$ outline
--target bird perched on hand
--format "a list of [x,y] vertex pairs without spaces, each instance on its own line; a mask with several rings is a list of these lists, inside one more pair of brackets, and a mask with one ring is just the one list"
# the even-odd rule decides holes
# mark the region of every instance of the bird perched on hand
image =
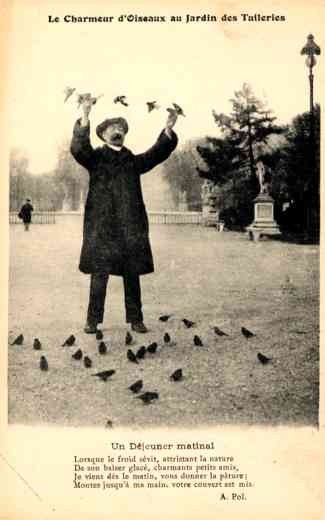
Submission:
[[255,336],[255,334],[249,330],[244,327],[241,327],[241,331],[245,338],[248,339],[254,336]]
[[129,331],[127,331],[125,339],[125,345],[130,345],[132,343],[133,339],[133,338]]
[[99,329],[97,329],[96,334],[96,339],[98,340],[102,340],[103,338],[103,332]]
[[148,404],[152,401],[159,398],[159,394],[156,392],[150,392],[148,391],[138,396],[135,397],[143,401],[143,403]]
[[128,349],[127,354],[127,359],[131,362],[138,364],[138,361],[136,356],[131,349]]
[[115,374],[115,370],[113,369],[109,370],[107,370],[99,372],[95,374],[92,374],[92,376],[97,377],[103,381],[106,382],[108,378]]
[[166,322],[167,322],[172,315],[163,315],[159,317],[159,321]]
[[96,97],[92,97],[91,94],[92,93],[86,93],[84,94],[79,94],[77,100],[78,104],[78,108],[86,101],[92,102],[91,103],[92,105],[96,104],[98,99],[104,95],[102,94]]
[[99,345],[98,346],[98,350],[99,354],[103,355],[107,353],[107,347],[105,343],[106,342],[101,341]]
[[157,101],[154,101],[150,102],[146,102],[147,108],[148,106],[148,110],[149,114],[152,110],[156,109],[159,109],[159,106],[157,105]]
[[197,346],[203,346],[203,343],[201,339],[198,335],[195,335],[193,339],[194,344]]
[[221,337],[224,336],[228,336],[228,334],[221,330],[219,327],[215,326],[213,329],[216,334]]
[[85,368],[90,368],[92,366],[92,362],[90,358],[87,356],[85,356],[84,359],[84,364]]
[[33,349],[36,350],[41,350],[41,345],[42,347],[40,340],[37,338],[35,338],[33,344]]
[[169,334],[166,332],[164,335],[164,343],[167,344],[171,342],[171,338]]
[[272,359],[268,357],[259,352],[258,351],[257,357],[259,361],[263,364],[266,364],[270,362],[271,360]]
[[186,327],[186,328],[190,328],[194,326],[195,324],[195,322],[189,320],[184,318],[183,320],[182,318],[182,321]]
[[139,359],[143,359],[145,356],[146,352],[146,348],[145,346],[141,346],[138,350],[136,354],[136,358]]
[[178,369],[172,373],[170,377],[170,379],[171,379],[176,382],[176,381],[180,381],[183,377],[182,369]]
[[62,346],[62,347],[67,346],[72,346],[75,342],[76,339],[74,335],[70,335],[65,341]]
[[182,108],[178,105],[176,103],[172,103],[173,107],[174,108],[167,108],[167,110],[170,114],[174,114],[178,116],[180,115],[184,117],[185,117],[185,115]]
[[46,356],[41,356],[40,361],[40,369],[43,371],[47,371],[48,369],[48,363],[46,358],[44,357]]
[[65,97],[64,102],[66,102],[72,95],[74,93],[76,89],[75,88],[67,87],[64,90]]
[[142,389],[143,385],[143,381],[141,380],[137,380],[137,381],[128,387],[128,389],[132,391],[133,393],[137,393]]
[[126,101],[126,96],[124,95],[119,95],[121,96],[116,96],[113,101],[115,102],[113,103],[119,103],[123,105],[124,106],[129,106],[127,102]]
[[158,344],[155,342],[151,343],[147,348],[147,351],[152,354],[154,354],[156,351],[158,347]]
[[10,344],[13,345],[22,345],[24,340],[24,338],[23,334],[21,334]]
[[80,350],[79,348],[73,355],[72,353],[72,358],[76,360],[81,360],[83,355],[81,348]]

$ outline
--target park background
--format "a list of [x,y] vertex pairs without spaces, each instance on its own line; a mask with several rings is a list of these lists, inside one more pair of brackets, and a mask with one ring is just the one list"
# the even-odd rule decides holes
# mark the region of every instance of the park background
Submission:
[[[248,449],[245,455],[242,454],[239,446],[239,437],[236,436],[236,433],[228,433],[229,444],[225,439],[226,434],[224,430],[219,432],[217,428],[212,435],[219,439],[220,445],[226,446],[230,445],[234,451],[240,453],[243,460],[249,459],[249,452],[256,461],[256,454],[260,448],[264,445],[264,440],[268,438],[270,448],[276,451],[280,456],[280,463],[282,471],[281,475],[287,477],[276,482],[277,476],[279,476],[279,472],[273,472],[269,456],[264,453],[259,452],[259,456],[264,463],[263,479],[265,479],[265,474],[269,471],[270,476],[263,484],[263,491],[259,496],[255,495],[254,498],[253,510],[260,500],[259,507],[265,507],[265,504],[269,504],[274,511],[276,511],[279,516],[284,511],[283,506],[283,494],[279,492],[280,482],[287,484],[287,491],[289,498],[286,504],[289,514],[296,513],[295,518],[299,518],[299,513],[301,513],[301,518],[306,518],[303,515],[306,508],[317,518],[317,510],[319,503],[319,498],[317,494],[317,473],[319,466],[313,470],[305,468],[303,473],[300,473],[303,462],[312,458],[321,462],[321,457],[318,458],[318,444],[320,441],[320,433],[314,433],[303,430],[300,430],[301,435],[297,434],[296,428],[291,434],[287,431],[275,431],[269,434],[269,437],[266,432],[259,432],[257,429],[254,435],[256,442],[255,449],[251,451]],[[291,21],[293,16],[295,16],[293,25],[291,26],[291,30],[286,26],[287,33],[283,33],[283,39],[289,44],[289,48],[294,47],[298,53],[297,62],[299,62],[300,71],[302,75],[299,80],[294,75],[293,71],[288,69],[288,63],[282,48],[279,44],[277,56],[279,60],[281,74],[274,79],[274,74],[268,81],[268,85],[272,85],[272,91],[276,91],[279,95],[279,99],[283,97],[286,99],[286,105],[290,105],[296,97],[296,94],[299,94],[301,84],[301,90],[303,90],[305,95],[300,98],[305,100],[305,107],[302,111],[308,108],[308,100],[307,79],[306,70],[302,62],[303,60],[299,54],[300,48],[304,43],[304,38],[310,31],[306,27],[306,8],[301,2],[301,9],[298,2],[293,11],[287,8],[287,12],[291,13]],[[16,119],[17,124],[10,124],[10,129],[15,128],[14,133],[23,133],[25,137],[23,141],[28,142],[30,132],[27,130],[31,127],[26,128],[25,124],[29,121],[33,121],[33,128],[41,128],[43,135],[44,123],[46,128],[48,119],[46,116],[43,121],[40,117],[40,113],[44,113],[44,106],[52,106],[46,102],[38,112],[38,116],[35,120],[35,110],[30,110],[34,103],[35,106],[35,100],[34,96],[31,96],[28,103],[25,102],[17,106],[21,108],[28,106],[28,117],[24,117]],[[265,64],[265,53],[266,47],[271,53],[270,46],[263,47],[263,53],[259,47],[258,51],[255,41],[253,46],[254,52],[244,56],[249,56],[248,61],[244,62],[243,68],[245,69],[245,80],[250,63],[256,74],[256,64],[262,67],[263,72],[260,76],[261,79],[266,72],[267,67],[269,70],[269,64],[274,62],[274,55],[272,52],[272,58],[268,63],[268,67],[265,66],[265,71],[263,68],[263,64]],[[308,12],[312,20],[310,23],[312,26],[310,30],[317,34],[321,34],[320,28],[321,24],[321,17],[317,11],[317,7],[321,6],[321,3],[315,2],[316,8]],[[283,93],[283,86],[280,87],[278,79],[279,77],[288,78],[288,76],[293,77],[298,80],[294,82],[295,89],[294,96],[291,96],[289,92]],[[139,151],[143,150],[143,145],[151,143],[153,128],[149,128],[146,136],[144,131],[140,133],[142,141],[138,143],[134,142],[134,147],[130,139],[129,143],[131,148],[136,149],[139,145]],[[236,39],[236,31],[240,32],[244,40],[252,38],[252,29],[250,25],[248,29],[240,24],[240,26],[235,27],[230,33],[230,40]],[[19,442],[19,430],[16,437],[16,431],[12,428],[12,444],[8,443],[9,452],[12,456],[12,449],[17,447],[17,442]],[[45,443],[43,446],[41,440],[37,444],[34,439],[30,444],[31,448],[33,445],[32,453],[41,452],[45,447]],[[296,43],[293,44],[292,39],[292,31],[294,28],[294,35],[296,32],[304,36],[301,45],[296,46]],[[299,478],[308,479],[315,482],[315,487],[313,491],[309,486],[307,492],[303,485],[303,481]],[[175,47],[173,47],[173,52],[166,55],[166,60],[168,67],[168,77],[173,76],[170,71],[171,57],[175,55]],[[31,470],[29,458],[26,454],[22,457],[24,469],[27,473]],[[60,475],[62,471],[62,467],[66,465],[66,459],[64,459],[62,466],[58,464],[53,464],[56,476]],[[233,89],[229,87],[225,93],[224,97],[228,99],[232,96],[234,90],[238,88],[237,81]],[[273,487],[278,493],[276,500],[274,497],[267,497],[267,490]],[[296,465],[296,478],[292,472],[294,469],[295,465],[293,461],[297,455],[298,451],[300,456],[299,463],[299,469]],[[251,440],[250,436],[246,431],[238,432],[242,442],[244,439],[252,441]],[[267,30],[263,25],[263,30],[258,36],[255,34],[256,40],[260,42],[260,37],[265,38],[267,37]],[[63,498],[62,487],[60,484],[57,491],[57,499]],[[42,153],[40,155],[46,163],[50,157],[50,153]],[[38,477],[37,479],[40,484],[42,472],[42,463],[37,471]],[[171,509],[172,514],[176,514],[173,508],[173,502],[169,506],[165,505],[163,509],[167,510]],[[49,56],[49,52],[44,52],[44,63],[48,64]],[[70,447],[64,447],[62,450],[66,457],[69,452],[71,453]],[[236,8],[236,3],[228,4],[226,3],[221,6],[226,8],[230,6],[232,8]],[[65,438],[68,443],[71,442],[76,443],[76,438],[73,439],[67,435]],[[301,113],[301,108],[296,108],[292,110],[293,117],[297,113]],[[48,430],[45,434],[44,441],[48,433],[47,442],[51,438],[52,432]],[[67,116],[66,125],[70,127],[72,114],[69,114],[69,119]],[[299,489],[299,500],[293,503],[293,497],[297,495],[297,489]],[[211,120],[212,128],[211,130],[206,130],[206,134],[215,131],[215,127],[213,124],[213,120]],[[184,98],[186,98],[186,92],[190,83],[188,83],[186,87],[185,82],[183,86],[184,90]],[[87,57],[87,53],[80,52],[84,61],[88,62]],[[87,443],[86,438],[87,432],[85,432],[84,437],[82,434],[84,444],[83,445],[83,450]],[[20,68],[19,63],[10,65],[13,67],[12,70],[16,70]],[[103,505],[101,499],[96,506],[96,509],[100,510]],[[227,112],[227,108],[218,107],[212,106],[217,110]],[[289,473],[282,472],[288,463],[290,469]],[[182,129],[181,124],[185,125],[185,119],[184,122],[179,125],[178,133],[182,135]],[[35,435],[39,428],[32,428],[30,431],[33,438],[33,430]],[[272,106],[272,100],[268,98],[269,103],[271,107],[276,112],[275,105]],[[20,434],[26,435],[27,430],[22,427]],[[321,86],[319,83],[317,87],[315,84],[316,91],[321,92]],[[16,116],[21,110],[17,109],[12,112],[16,118]],[[57,102],[53,104],[53,111],[57,112]],[[44,150],[47,149],[46,139],[44,136]],[[202,40],[197,33],[196,35],[195,41]],[[203,438],[208,434],[201,432],[197,434],[202,436]],[[205,28],[200,27],[197,31],[204,31],[206,37]],[[321,78],[321,68],[316,69],[316,75],[319,72]],[[253,470],[257,476],[259,474],[258,470],[254,465],[255,469]],[[274,42],[275,48],[278,43],[278,39],[276,37]],[[15,56],[17,56],[17,49],[14,45],[11,49],[15,49]],[[18,450],[16,457],[18,459],[19,454],[25,453]],[[87,504],[86,508],[91,506],[91,502],[86,500]],[[227,61],[227,71],[232,60]],[[219,71],[225,71],[225,66],[221,66]],[[191,433],[187,432],[182,434],[182,436],[187,435],[191,436]],[[16,142],[15,138],[10,139],[9,143]],[[37,12],[39,16],[42,16],[40,8]],[[79,5],[78,12],[80,13],[83,9]],[[135,129],[139,127],[139,125],[133,124],[132,125]],[[20,9],[22,17],[24,15],[23,8]],[[26,49],[30,48],[29,47],[27,38],[26,43]],[[182,74],[178,74],[178,81],[180,81]],[[41,138],[36,147],[39,148],[39,144],[42,144]],[[200,118],[201,111],[198,111],[197,117]],[[62,91],[61,86],[62,84],[60,80],[60,96]],[[299,439],[295,442],[293,442],[293,437]],[[312,443],[311,438],[316,439],[316,442]],[[40,486],[44,491],[47,486]],[[174,89],[171,89],[171,94],[174,95]],[[101,436],[102,443],[104,440],[105,436]],[[42,31],[38,31],[38,35],[42,35]],[[40,97],[36,96],[37,100],[43,99]],[[57,477],[54,477],[54,482],[57,482]],[[251,81],[253,88],[254,88],[255,83]],[[322,46],[322,42],[318,40],[318,43]],[[15,96],[10,99],[17,98],[15,90]],[[142,115],[140,115],[138,119],[142,120]],[[278,443],[280,443],[282,447],[279,449]],[[271,5],[280,5],[277,2]],[[39,28],[39,23],[34,25]],[[51,6],[54,14],[55,14],[53,6]],[[47,31],[47,27],[44,27],[44,31]],[[209,40],[206,38],[207,44],[209,44]],[[12,85],[16,85],[16,82],[12,82]],[[98,434],[94,434],[93,440]],[[210,26],[208,33],[212,30]],[[285,115],[283,121],[287,120]],[[175,433],[172,435],[179,435],[179,433]],[[313,506],[310,505],[314,499]],[[127,30],[130,31],[130,27],[128,26]],[[50,457],[53,463],[53,456]],[[168,34],[168,39],[172,35]],[[165,38],[163,46],[165,48]],[[183,103],[185,108],[187,103]],[[155,127],[156,128],[157,121],[155,121]],[[288,518],[288,514],[283,516]],[[24,21],[29,19],[27,16]],[[238,48],[238,42],[235,42],[237,46]],[[12,490],[16,484],[13,484]],[[189,502],[187,502],[187,507],[189,506]],[[23,30],[21,33],[26,34]],[[190,12],[194,12],[192,8]],[[243,48],[241,44],[239,48]],[[99,50],[98,56],[101,54]],[[22,96],[26,96],[25,92]],[[78,440],[82,440],[80,436]],[[89,436],[89,444],[91,441]],[[207,499],[209,500],[211,505],[211,499]],[[153,28],[151,33],[154,33]],[[43,122],[43,125],[38,123]],[[199,122],[197,127],[200,127]],[[186,135],[185,130],[183,135]],[[40,139],[40,134],[37,135]],[[76,502],[73,503],[76,507]],[[161,7],[163,11],[166,7],[165,5],[163,10]],[[96,33],[98,30],[96,26]],[[124,43],[127,41],[126,37]],[[231,72],[229,72],[230,76],[231,78]],[[10,102],[9,107],[12,106]],[[291,52],[290,55],[294,56]],[[284,83],[288,84],[285,80]],[[60,4],[56,4],[58,7]],[[89,29],[87,26],[87,32]],[[183,27],[181,30],[185,30]],[[280,52],[280,46],[282,50]],[[303,75],[305,71],[305,77]],[[291,115],[287,116],[291,118]],[[291,448],[289,447],[291,442]],[[130,45],[127,46],[129,49]],[[276,31],[278,30],[278,25]],[[68,45],[65,49],[69,47]],[[62,58],[62,53],[60,57]],[[62,27],[60,29],[61,32]],[[258,31],[260,31],[259,27]],[[270,37],[269,33],[268,37]],[[90,436],[92,436],[91,432]]]

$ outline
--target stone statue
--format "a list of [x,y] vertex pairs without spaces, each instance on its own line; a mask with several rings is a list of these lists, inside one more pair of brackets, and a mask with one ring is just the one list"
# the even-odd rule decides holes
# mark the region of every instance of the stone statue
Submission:
[[256,173],[260,186],[260,194],[265,194],[269,195],[269,183],[266,178],[267,174],[266,168],[261,160],[258,160],[256,164]]

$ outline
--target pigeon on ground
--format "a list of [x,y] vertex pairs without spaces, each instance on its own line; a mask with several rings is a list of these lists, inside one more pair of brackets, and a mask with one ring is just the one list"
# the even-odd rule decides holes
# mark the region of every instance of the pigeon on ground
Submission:
[[128,349],[127,353],[127,357],[130,362],[133,362],[138,364],[138,361],[136,356],[132,351],[131,349]]
[[67,87],[64,90],[65,97],[64,102],[66,102],[72,95],[74,93],[76,89],[75,88]]
[[114,103],[119,103],[123,105],[124,106],[128,106],[128,103],[126,101],[126,96],[122,95],[118,96],[117,95],[114,99]]
[[37,338],[35,338],[33,344],[33,349],[36,350],[41,350],[42,345],[41,344],[40,340]]
[[149,391],[135,397],[141,399],[145,404],[149,404],[152,400],[157,399],[159,398],[159,394],[156,392],[149,392]]
[[113,423],[112,420],[108,419],[106,423],[106,428],[111,428],[113,427]]
[[48,363],[45,357],[46,356],[41,356],[40,361],[40,369],[43,371],[47,371],[48,369]]
[[101,341],[99,345],[98,346],[98,350],[99,354],[103,355],[107,353],[107,347],[105,343],[106,342]]
[[170,377],[173,381],[180,381],[183,377],[182,369],[178,369],[172,373]]
[[87,356],[85,356],[84,359],[84,365],[86,368],[90,368],[92,366],[92,362],[90,358]]
[[167,344],[171,342],[171,339],[169,334],[167,333],[165,333],[164,336],[164,343]]
[[133,393],[137,393],[141,390],[143,386],[143,381],[141,380],[139,380],[137,381],[128,387]]
[[72,346],[75,342],[76,339],[74,335],[70,335],[65,341],[62,346],[64,347],[65,346]]
[[115,374],[115,370],[113,369],[109,370],[107,370],[99,372],[95,374],[92,374],[92,376],[95,376],[104,381],[105,381],[114,374]]
[[198,335],[195,335],[193,339],[194,344],[197,346],[203,346],[203,343],[201,339]]
[[167,322],[172,315],[163,315],[159,317],[159,320],[163,322]]
[[244,327],[241,327],[241,331],[245,338],[246,337],[248,339],[256,335]]
[[195,324],[195,322],[189,320],[184,318],[183,320],[182,318],[182,321],[186,327],[186,328],[190,328],[194,326]]
[[133,338],[129,331],[127,331],[125,339],[125,343],[126,345],[130,345],[132,343],[133,339]]
[[72,358],[76,360],[81,360],[83,355],[81,348],[80,350],[79,348],[73,355],[72,353]]
[[219,327],[215,326],[213,329],[216,334],[221,337],[224,336],[228,336],[228,334],[221,330]]
[[136,358],[139,359],[143,359],[145,356],[146,351],[146,347],[145,346],[141,346],[138,350],[136,354]]
[[157,105],[157,101],[153,101],[151,102],[146,102],[146,104],[148,108],[148,109],[149,114],[152,110],[157,109],[160,107]]
[[24,340],[24,338],[23,334],[21,334],[10,344],[13,345],[22,345]]
[[103,338],[103,333],[102,331],[98,329],[96,332],[96,339],[98,340],[102,340]]
[[158,347],[158,344],[155,342],[151,343],[147,348],[147,351],[152,354],[154,354],[156,351]]
[[261,353],[259,352],[258,351],[257,357],[258,359],[263,365],[266,364],[271,361],[271,358],[269,358]]

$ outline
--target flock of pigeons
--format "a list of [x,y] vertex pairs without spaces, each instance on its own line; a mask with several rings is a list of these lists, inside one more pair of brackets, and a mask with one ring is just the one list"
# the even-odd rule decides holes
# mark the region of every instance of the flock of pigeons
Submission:
[[[154,342],[147,346],[141,346],[137,351],[133,351],[130,347],[134,341],[131,333],[127,331],[125,339],[125,345],[129,347],[126,353],[127,360],[132,363],[138,364],[140,360],[143,360],[147,354],[154,355],[158,348],[158,343]],[[127,388],[133,393],[138,394],[137,398],[141,399],[143,403],[148,404],[160,397],[157,392],[148,391],[140,393],[143,388],[143,380],[137,380]],[[92,368],[92,361],[89,356],[84,356],[82,351],[79,347],[72,355],[73,359],[79,361],[83,360],[84,368]],[[108,348],[106,344],[103,340],[104,336],[102,331],[98,329],[96,335],[96,339],[98,342],[98,351],[100,355],[104,355],[108,352]],[[115,370],[111,369],[90,374],[105,382],[115,374]],[[184,378],[182,368],[179,368],[170,375],[170,380],[174,382],[180,381]],[[41,371],[49,371],[49,365],[45,356],[41,354],[39,366]],[[61,347],[71,347],[75,345],[76,339],[72,333],[63,343]],[[258,361],[264,365],[269,363],[272,359],[258,351],[257,356]],[[256,335],[245,327],[241,327],[241,334],[248,340]],[[175,345],[170,335],[167,331],[163,337],[163,341],[164,345]],[[220,337],[230,336],[216,325],[213,329],[215,334]],[[200,347],[204,346],[202,339],[196,334],[193,337],[193,345]],[[22,345],[24,341],[24,337],[21,333],[10,345]],[[192,321],[185,318],[182,321],[185,327],[189,329],[197,325]],[[33,350],[42,350],[42,345],[39,339],[35,338],[33,344]],[[172,315],[163,315],[158,318],[162,322],[167,322]]]
[[[98,100],[104,95],[102,94],[96,97],[92,97],[91,93],[80,94],[76,93],[76,88],[66,87],[64,91],[65,98],[64,99],[65,103],[75,92],[77,97],[78,109],[84,101],[89,101],[93,104],[96,104]],[[183,109],[176,103],[172,103],[172,107],[168,107],[166,110],[171,114],[180,115],[185,116]],[[122,106],[126,107],[130,106],[125,95],[119,95],[114,98],[113,101],[116,104],[120,103]],[[156,109],[159,109],[160,107],[156,101],[146,101],[147,108],[149,113]]]

